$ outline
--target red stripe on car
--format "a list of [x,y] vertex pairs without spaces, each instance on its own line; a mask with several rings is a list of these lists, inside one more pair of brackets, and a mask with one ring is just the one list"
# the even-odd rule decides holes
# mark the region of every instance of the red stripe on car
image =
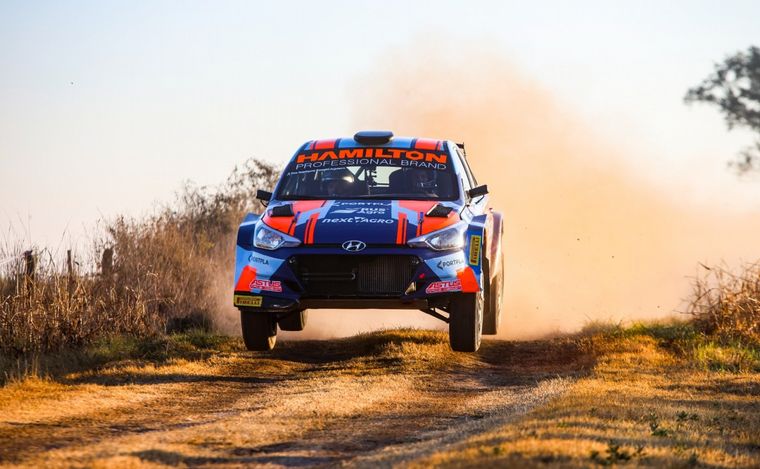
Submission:
[[235,287],[235,291],[251,292],[250,286],[251,282],[256,279],[256,269],[250,266],[244,266],[237,283]]
[[314,244],[314,236],[315,230],[319,215],[318,213],[314,213],[309,217],[309,221],[307,222],[305,236],[305,241],[304,239],[305,244]]
[[320,140],[316,141],[314,148],[314,149],[318,150],[329,149],[333,149],[335,148],[337,139],[330,139],[326,140]]
[[397,231],[396,244],[403,244],[405,241],[405,235],[407,219],[406,214],[402,213],[399,213],[398,220]]
[[414,146],[415,149],[426,150],[437,150],[439,147],[440,141],[432,139],[417,139]]

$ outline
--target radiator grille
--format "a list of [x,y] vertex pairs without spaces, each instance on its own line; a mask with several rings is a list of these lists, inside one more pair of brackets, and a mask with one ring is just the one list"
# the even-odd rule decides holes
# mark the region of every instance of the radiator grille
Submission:
[[385,297],[390,296],[400,296],[410,284],[419,261],[416,256],[400,255],[388,255],[384,256],[368,255],[311,255],[307,256],[296,256],[294,270],[305,289],[303,297],[316,297],[325,298],[347,296]]

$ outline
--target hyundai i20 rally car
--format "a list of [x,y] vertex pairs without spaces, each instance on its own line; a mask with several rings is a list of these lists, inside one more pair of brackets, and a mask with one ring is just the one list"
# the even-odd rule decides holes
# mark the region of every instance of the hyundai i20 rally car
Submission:
[[503,283],[502,216],[488,207],[487,186],[478,184],[467,162],[463,145],[444,140],[394,137],[390,131],[363,131],[350,138],[309,141],[300,147],[282,173],[273,193],[258,191],[257,196],[267,208],[261,215],[248,214],[238,229],[233,303],[240,311],[244,342],[249,350],[271,350],[275,345],[277,330],[300,331],[305,327],[308,308],[380,308],[420,310],[448,323],[451,349],[469,352],[478,350],[482,334],[496,334],[500,323]]

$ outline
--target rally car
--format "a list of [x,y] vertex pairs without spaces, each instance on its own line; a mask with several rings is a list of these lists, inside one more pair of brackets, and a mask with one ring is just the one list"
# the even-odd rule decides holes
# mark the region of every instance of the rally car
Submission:
[[266,351],[274,348],[277,330],[300,331],[306,326],[308,308],[382,308],[419,310],[448,323],[451,349],[471,353],[479,348],[482,334],[496,334],[500,324],[503,284],[502,215],[488,207],[487,186],[478,184],[466,160],[464,145],[445,140],[398,137],[387,131],[361,131],[352,137],[309,141],[300,147],[284,170],[273,193],[259,190],[256,196],[267,208],[261,215],[248,214],[238,229],[234,286],[234,305],[240,310],[243,338],[248,350]]

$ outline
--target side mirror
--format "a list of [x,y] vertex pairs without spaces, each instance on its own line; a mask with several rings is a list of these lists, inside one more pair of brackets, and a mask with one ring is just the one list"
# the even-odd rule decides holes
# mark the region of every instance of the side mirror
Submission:
[[267,191],[261,190],[260,189],[256,191],[256,199],[260,200],[263,205],[267,206],[272,197],[272,193]]
[[482,185],[475,187],[467,191],[467,195],[471,198],[475,198],[484,196],[488,194],[488,189],[487,185]]

